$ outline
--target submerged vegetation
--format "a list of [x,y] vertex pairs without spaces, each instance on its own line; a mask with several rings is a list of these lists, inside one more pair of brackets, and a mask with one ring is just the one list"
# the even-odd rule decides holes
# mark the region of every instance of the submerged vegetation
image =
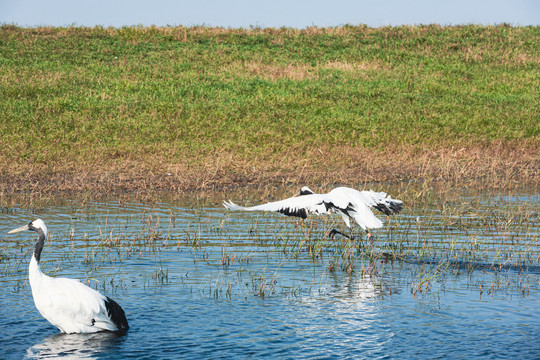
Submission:
[[540,27],[482,26],[410,26],[375,28],[352,26],[298,30],[286,28],[227,29],[202,27],[50,28],[22,28],[7,24],[0,27],[0,101],[2,150],[0,154],[0,191],[3,196],[16,192],[45,194],[60,191],[90,193],[129,192],[143,194],[158,190],[186,191],[238,185],[278,185],[302,182],[355,184],[367,181],[399,181],[412,179],[449,180],[509,189],[524,184],[539,185],[539,61]]
[[[442,188],[430,190],[428,197],[411,197],[410,207],[398,216],[385,219],[385,227],[374,232],[374,247],[359,230],[356,241],[337,236],[332,240],[328,238],[328,229],[344,226],[339,217],[311,217],[304,221],[273,214],[230,213],[207,204],[178,208],[167,203],[154,208],[138,205],[117,205],[89,204],[81,208],[76,201],[68,212],[72,222],[51,227],[50,252],[58,254],[55,261],[45,260],[45,269],[57,273],[59,260],[63,271],[75,269],[77,276],[84,276],[79,268],[82,263],[89,284],[102,290],[123,291],[135,286],[153,289],[171,285],[182,286],[211,297],[231,299],[235,297],[284,295],[293,296],[324,292],[330,277],[347,277],[365,280],[380,286],[397,276],[403,280],[401,287],[415,295],[444,291],[445,284],[455,276],[468,278],[466,284],[481,296],[504,294],[528,295],[530,291],[540,291],[540,258],[538,196],[491,195],[452,191]],[[0,272],[10,277],[26,273],[27,261],[32,245],[5,243],[0,260]],[[396,289],[378,289],[378,296],[391,295]]]

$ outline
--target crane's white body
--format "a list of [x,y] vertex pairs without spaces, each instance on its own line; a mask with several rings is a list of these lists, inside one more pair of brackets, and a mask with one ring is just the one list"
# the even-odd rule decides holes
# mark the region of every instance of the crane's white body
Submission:
[[315,194],[309,188],[303,187],[300,193],[301,195],[278,201],[250,207],[244,207],[237,205],[231,201],[225,201],[224,206],[230,210],[241,211],[270,211],[279,212],[291,216],[306,218],[308,213],[319,215],[335,212],[341,215],[348,228],[351,228],[351,218],[361,227],[365,230],[379,228],[383,226],[382,221],[376,217],[370,208],[376,208],[388,215],[399,212],[402,208],[402,201],[393,199],[384,192],[364,191],[360,191],[346,187],[338,187],[325,194]]
[[65,333],[91,333],[106,330],[117,332],[118,328],[110,319],[105,305],[106,297],[75,279],[50,277],[42,273],[36,260],[33,255],[29,268],[29,280],[35,305],[42,316],[61,331]]
[[38,219],[27,225],[9,232],[13,233],[26,230],[31,230],[39,232],[39,240],[29,266],[29,280],[35,305],[43,317],[62,332],[67,333],[92,333],[106,330],[110,331],[127,330],[129,327],[123,311],[117,303],[93,289],[74,279],[64,278],[56,278],[48,276],[41,271],[39,261],[42,247],[47,235],[47,229],[42,220]]

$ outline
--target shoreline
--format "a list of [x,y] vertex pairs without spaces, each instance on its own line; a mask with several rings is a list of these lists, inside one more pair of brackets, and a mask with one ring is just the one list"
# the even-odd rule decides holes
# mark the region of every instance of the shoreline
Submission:
[[470,188],[511,190],[519,188],[531,188],[536,189],[540,187],[540,159],[534,146],[524,149],[508,149],[504,151],[496,151],[492,148],[460,150],[444,149],[420,153],[390,152],[375,153],[350,149],[345,155],[347,162],[338,163],[334,161],[336,154],[325,157],[310,157],[294,163],[282,164],[272,161],[262,162],[220,161],[219,157],[204,166],[189,166],[184,163],[167,162],[163,159],[152,162],[144,161],[116,161],[112,164],[86,164],[79,166],[68,164],[52,166],[42,165],[28,165],[4,166],[0,176],[0,202],[6,206],[22,198],[39,197],[82,198],[91,199],[109,197],[122,197],[155,201],[164,195],[178,197],[196,193],[202,197],[210,197],[212,192],[231,191],[246,188],[256,191],[275,187],[313,185],[323,188],[340,184],[359,187],[363,184],[389,183],[398,184],[425,183]]

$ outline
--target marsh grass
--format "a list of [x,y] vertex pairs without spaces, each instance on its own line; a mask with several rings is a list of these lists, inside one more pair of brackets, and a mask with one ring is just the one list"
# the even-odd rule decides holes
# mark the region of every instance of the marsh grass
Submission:
[[[379,275],[387,264],[401,263],[414,264],[419,268],[411,282],[411,292],[416,295],[428,292],[450,273],[473,273],[477,271],[490,272],[500,279],[482,287],[492,293],[498,289],[518,288],[524,295],[531,284],[517,286],[507,274],[513,272],[537,275],[540,268],[540,256],[537,199],[533,196],[516,196],[511,193],[487,196],[490,200],[486,202],[486,196],[479,196],[473,192],[457,192],[448,189],[420,188],[409,202],[415,216],[407,211],[393,218],[387,218],[385,228],[375,232],[375,245],[372,249],[365,240],[353,241],[346,239],[328,240],[327,229],[341,226],[334,219],[316,218],[307,221],[293,230],[302,235],[293,240],[290,234],[278,228],[269,231],[276,234],[272,242],[280,254],[290,259],[308,258],[316,264],[324,264],[330,272],[341,271],[348,274]],[[405,194],[412,190],[406,187]]]
[[[91,225],[92,232],[81,232],[70,223],[59,229],[53,226],[45,252],[60,254],[51,260],[44,256],[44,269],[52,275],[75,274],[91,286],[108,291],[127,291],[129,287],[142,281],[144,288],[149,290],[178,283],[202,294],[221,299],[249,296],[297,296],[314,291],[324,291],[328,277],[337,276],[384,279],[390,271],[410,272],[408,284],[414,297],[444,290],[444,284],[456,276],[470,276],[469,286],[483,296],[505,293],[527,295],[538,288],[540,265],[538,195],[517,194],[508,191],[478,194],[472,189],[454,190],[424,182],[415,184],[389,184],[385,188],[393,197],[403,199],[407,208],[397,216],[384,219],[385,227],[374,231],[374,247],[370,246],[362,231],[353,231],[356,241],[343,238],[328,239],[328,229],[335,228],[348,232],[339,217],[320,216],[301,221],[275,214],[231,213],[214,208],[215,202],[196,201],[193,208],[161,211],[158,204],[154,211],[146,206],[129,216],[116,218],[114,210],[77,210],[74,218]],[[12,243],[2,249],[2,276],[25,278],[34,238]],[[246,192],[232,196],[247,204],[281,198],[282,194]],[[301,275],[302,281],[294,282],[289,277],[291,269],[308,269],[309,275]],[[475,277],[478,272],[492,274],[491,280],[479,282]],[[117,211],[132,211],[130,203],[119,203]],[[123,270],[139,263],[142,270]],[[13,208],[7,213],[11,217],[21,209]],[[282,192],[291,193],[291,187],[286,187]],[[23,280],[18,286],[26,286]]]

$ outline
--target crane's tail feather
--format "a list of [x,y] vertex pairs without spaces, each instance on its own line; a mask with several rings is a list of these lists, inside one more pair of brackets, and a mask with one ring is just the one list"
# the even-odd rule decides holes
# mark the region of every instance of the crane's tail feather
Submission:
[[111,320],[117,327],[118,331],[123,332],[128,330],[129,326],[124,311],[118,303],[110,298],[106,296],[105,305],[108,315]]
[[246,208],[238,205],[233,202],[229,200],[230,201],[225,201],[223,202],[223,206],[229,210],[233,211],[237,211],[246,210]]

